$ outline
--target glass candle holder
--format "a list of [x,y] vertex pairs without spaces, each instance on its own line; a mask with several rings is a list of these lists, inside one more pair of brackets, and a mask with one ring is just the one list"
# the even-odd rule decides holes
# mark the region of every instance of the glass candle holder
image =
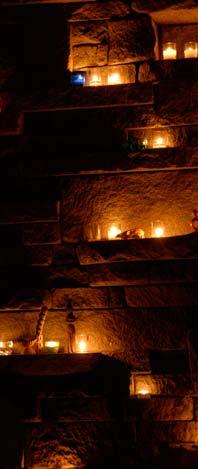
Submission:
[[172,42],[168,42],[163,44],[163,59],[167,60],[168,59],[176,59],[177,54],[176,43]]
[[198,47],[197,42],[186,42],[184,45],[184,57],[187,58],[197,58],[198,54],[197,55],[198,49]]
[[114,72],[114,73],[108,75],[108,85],[113,85],[122,83],[121,82],[121,78],[119,73],[118,72]]
[[9,340],[11,341],[0,341],[0,355],[10,355],[12,354],[13,342],[13,341]]
[[87,351],[88,343],[88,339],[87,335],[83,334],[77,334],[76,339],[76,351],[79,353],[86,353]]
[[152,221],[151,224],[151,234],[153,238],[159,238],[164,236],[164,230],[163,223],[159,220],[155,220],[157,221]]
[[59,349],[59,341],[47,341],[46,340],[44,349],[45,353],[57,353]]

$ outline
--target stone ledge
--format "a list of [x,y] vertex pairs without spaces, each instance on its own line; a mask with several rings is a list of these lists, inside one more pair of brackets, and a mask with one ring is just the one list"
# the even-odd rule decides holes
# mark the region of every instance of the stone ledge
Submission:
[[197,259],[197,242],[198,240],[197,233],[191,233],[184,235],[158,239],[151,238],[114,241],[101,241],[80,243],[77,247],[77,254],[81,265],[105,264],[109,262],[117,262],[138,261],[155,260],[188,259]]

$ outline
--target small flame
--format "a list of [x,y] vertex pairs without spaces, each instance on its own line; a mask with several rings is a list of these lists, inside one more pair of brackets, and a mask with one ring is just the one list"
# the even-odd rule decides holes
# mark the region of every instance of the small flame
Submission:
[[156,138],[153,145],[153,148],[162,148],[166,147],[165,142],[163,137],[160,136]]
[[108,76],[108,84],[117,84],[121,83],[120,75],[117,73],[113,73],[113,74]]
[[154,236],[157,237],[162,237],[164,233],[164,231],[162,227],[156,227],[155,229]]
[[114,239],[120,232],[121,234],[121,230],[119,229],[114,225],[112,225],[108,231],[108,239]]
[[101,78],[97,75],[93,75],[93,76],[90,81],[90,86],[97,86],[101,85]]
[[138,394],[145,395],[150,394],[149,390],[147,389],[140,389],[138,393]]
[[83,334],[81,337],[80,335],[77,341],[77,344],[78,350],[81,354],[82,353],[86,352],[87,346],[87,341],[85,336]]
[[57,341],[47,341],[46,343],[45,341],[45,346],[51,348],[59,347],[59,342]]

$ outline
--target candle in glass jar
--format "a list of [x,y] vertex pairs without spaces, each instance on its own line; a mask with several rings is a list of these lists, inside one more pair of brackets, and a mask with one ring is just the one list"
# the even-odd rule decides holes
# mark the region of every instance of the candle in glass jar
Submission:
[[50,353],[57,353],[59,349],[59,341],[48,341],[46,342],[45,343],[45,352]]
[[185,42],[184,49],[184,57],[187,58],[197,58],[197,42],[187,42],[186,44]]
[[163,44],[163,59],[176,59],[177,50],[176,49],[176,43],[168,42]]

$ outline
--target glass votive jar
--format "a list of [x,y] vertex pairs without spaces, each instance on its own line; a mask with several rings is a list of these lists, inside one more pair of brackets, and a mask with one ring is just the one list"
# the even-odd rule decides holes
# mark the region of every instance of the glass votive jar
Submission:
[[77,334],[76,337],[76,351],[79,353],[85,353],[87,352],[88,342],[88,336],[85,334]]
[[164,236],[164,229],[163,224],[160,220],[156,220],[151,222],[151,236],[154,238],[159,238]]
[[10,355],[12,354],[13,342],[13,341],[9,340],[11,341],[0,341],[0,355]]
[[177,53],[176,43],[172,42],[167,42],[163,44],[163,59],[167,60],[168,59],[176,59]]
[[59,341],[46,341],[44,347],[44,352],[46,353],[53,354],[58,353],[59,349],[59,345],[60,345]]
[[198,48],[197,42],[186,42],[184,45],[184,57],[187,58],[197,58],[197,54]]

